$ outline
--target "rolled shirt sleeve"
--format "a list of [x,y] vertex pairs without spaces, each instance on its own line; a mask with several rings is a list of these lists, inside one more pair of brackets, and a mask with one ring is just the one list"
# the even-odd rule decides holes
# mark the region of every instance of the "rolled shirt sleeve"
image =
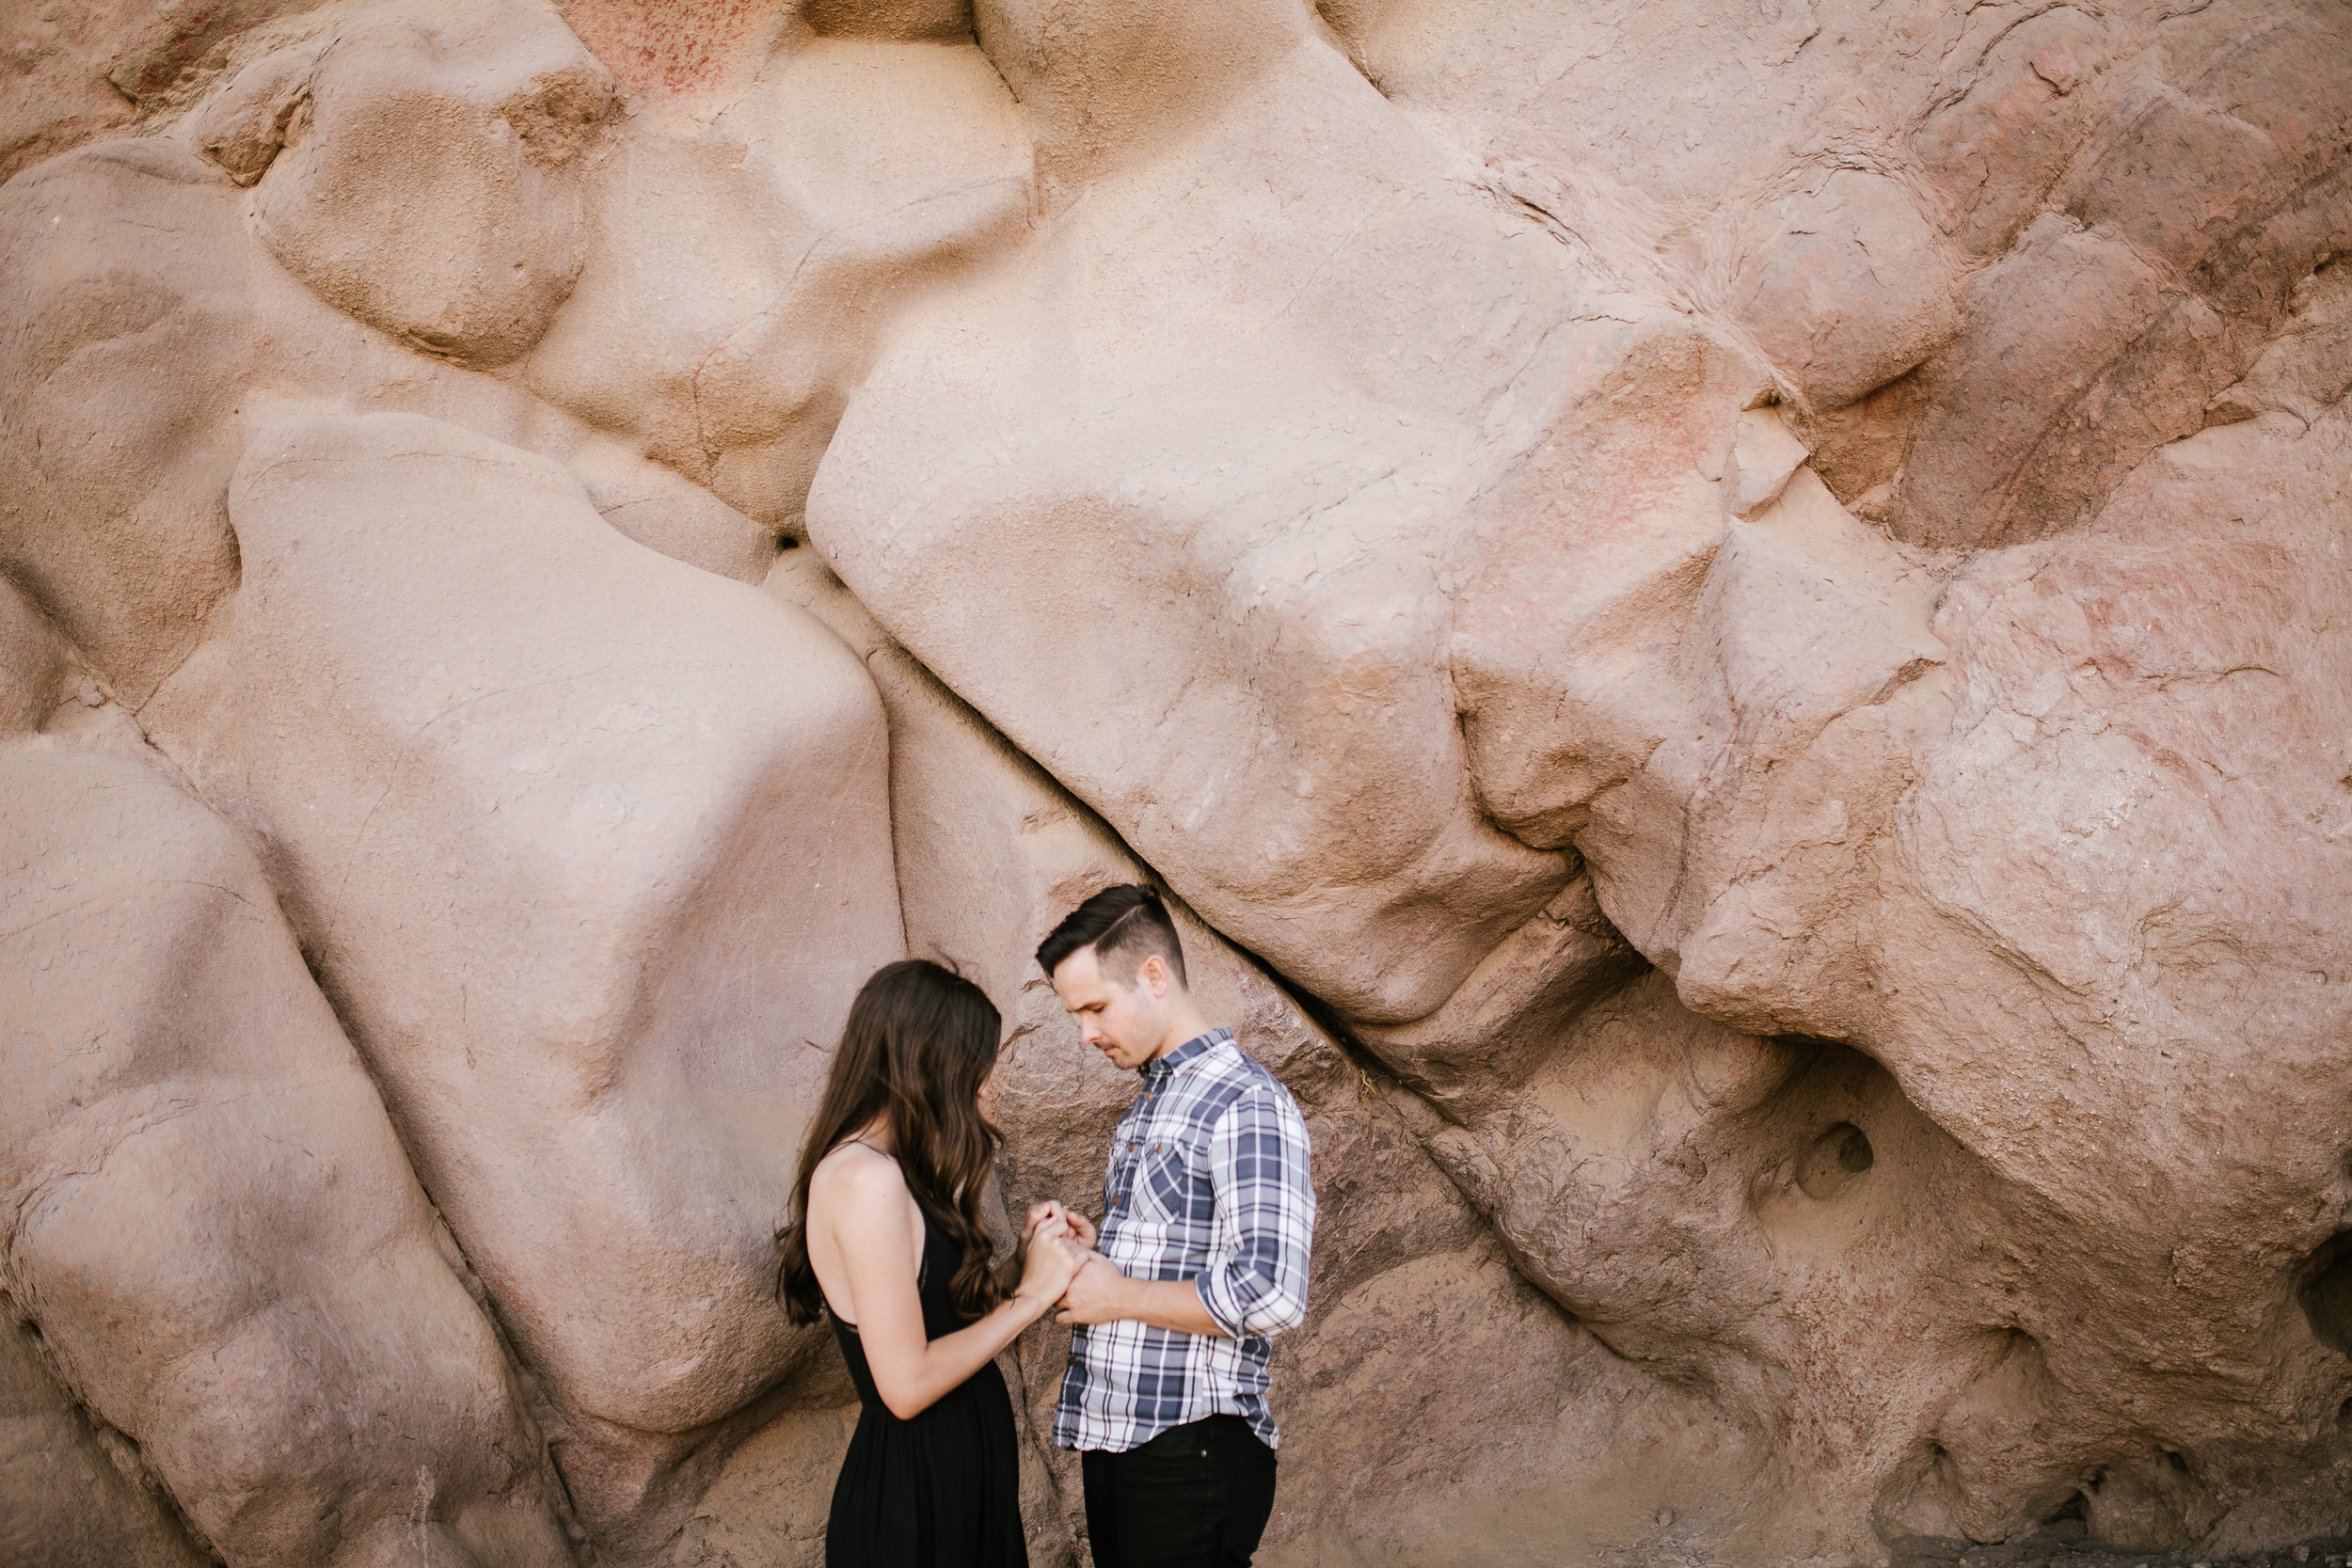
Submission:
[[1311,1183],[1309,1139],[1304,1121],[1289,1095],[1274,1087],[1257,1087],[1236,1099],[1215,1123],[1208,1152],[1216,1202],[1212,1263],[1196,1280],[1207,1314],[1232,1338],[1273,1337],[1298,1325],[1304,1318],[1316,1201]]

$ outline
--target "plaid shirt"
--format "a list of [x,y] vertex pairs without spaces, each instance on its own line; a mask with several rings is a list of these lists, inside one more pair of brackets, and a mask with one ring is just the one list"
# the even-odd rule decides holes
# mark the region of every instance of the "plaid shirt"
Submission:
[[1195,1281],[1203,1307],[1231,1338],[1199,1336],[1126,1320],[1075,1329],[1055,1425],[1055,1442],[1064,1448],[1125,1451],[1173,1427],[1217,1414],[1241,1415],[1270,1448],[1280,1440],[1266,1401],[1272,1336],[1298,1325],[1304,1314],[1315,1205],[1306,1126],[1291,1094],[1273,1074],[1239,1049],[1230,1029],[1217,1028],[1143,1066],[1144,1087],[1120,1119],[1109,1160],[1098,1248],[1130,1278]]

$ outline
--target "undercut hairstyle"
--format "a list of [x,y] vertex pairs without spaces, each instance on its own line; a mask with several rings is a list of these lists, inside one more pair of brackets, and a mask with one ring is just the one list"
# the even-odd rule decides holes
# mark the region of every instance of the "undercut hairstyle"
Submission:
[[1185,964],[1177,929],[1157,891],[1142,884],[1120,884],[1106,889],[1087,899],[1059,923],[1038,948],[1036,958],[1049,979],[1062,963],[1080,950],[1092,948],[1105,975],[1122,975],[1129,983],[1151,956],[1160,956],[1179,986],[1188,985]]
[[1001,1141],[979,1111],[977,1096],[998,1054],[1001,1028],[999,1012],[976,984],[935,963],[904,959],[885,966],[869,978],[851,1006],[825,1092],[803,1145],[787,1224],[779,1232],[778,1295],[792,1323],[811,1323],[827,1306],[808,1256],[806,1219],[812,1175],[824,1158],[877,1117],[886,1116],[893,1149],[909,1191],[931,1221],[954,1242],[960,1259],[948,1285],[955,1309],[967,1320],[978,1318],[1003,1299],[1001,1288],[990,1265],[996,1243],[982,1214],[981,1196]]

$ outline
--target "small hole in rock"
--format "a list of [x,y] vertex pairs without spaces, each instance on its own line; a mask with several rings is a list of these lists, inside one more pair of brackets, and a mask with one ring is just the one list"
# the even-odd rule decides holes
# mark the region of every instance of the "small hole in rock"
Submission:
[[2340,1232],[2312,1253],[2301,1267],[2297,1297],[2315,1338],[2324,1345],[2340,1354],[2352,1356],[2352,1232]]
[[791,550],[800,547],[801,541],[794,537],[787,535],[779,539],[777,546],[779,552]]
[[1851,1123],[1839,1123],[1820,1136],[1798,1164],[1798,1183],[1806,1196],[1824,1200],[1841,1189],[1851,1178],[1871,1169],[1876,1157],[1867,1136]]
[[2087,1497],[2084,1492],[2078,1490],[2042,1521],[2043,1529],[2063,1536],[2077,1537],[2087,1532]]
[[2162,1454],[2168,1467],[2177,1474],[2186,1474],[2189,1467],[2185,1456],[2176,1450],[2165,1449]]

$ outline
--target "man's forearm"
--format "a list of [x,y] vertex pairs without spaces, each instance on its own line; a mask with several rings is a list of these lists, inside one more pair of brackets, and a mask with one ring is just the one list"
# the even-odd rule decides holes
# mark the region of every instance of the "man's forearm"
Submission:
[[1123,1277],[1115,1290],[1118,1318],[1140,1322],[1176,1331],[1212,1337],[1226,1338],[1225,1331],[1203,1307],[1195,1280],[1162,1281]]

